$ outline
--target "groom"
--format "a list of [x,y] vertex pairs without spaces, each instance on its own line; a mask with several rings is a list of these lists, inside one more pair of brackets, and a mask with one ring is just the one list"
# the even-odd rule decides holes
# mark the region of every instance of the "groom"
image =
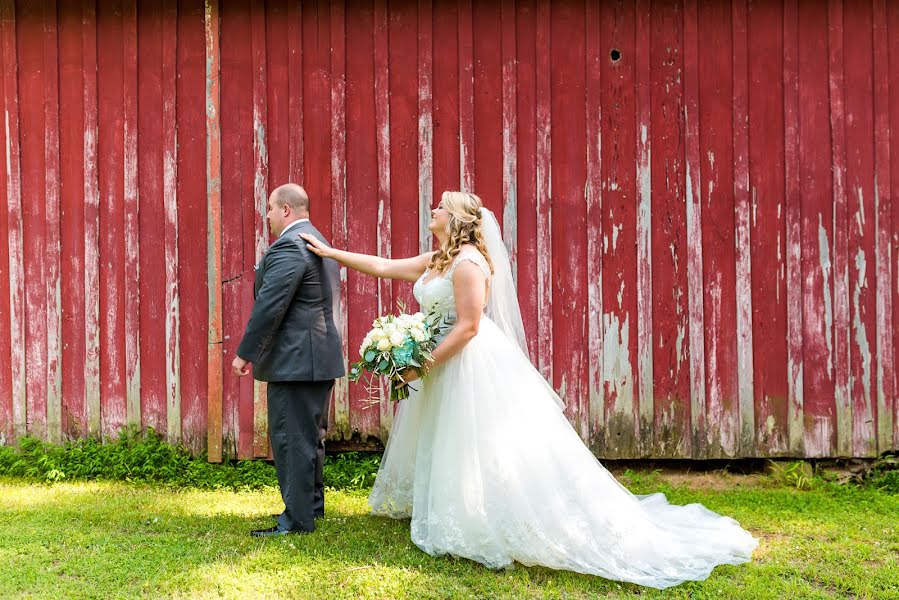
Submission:
[[341,340],[334,322],[334,305],[339,295],[339,267],[335,261],[321,258],[309,251],[299,234],[306,233],[326,241],[309,220],[309,199],[303,187],[289,183],[276,188],[269,196],[267,218],[272,234],[278,236],[258,263],[255,277],[253,310],[231,367],[238,376],[248,375],[251,362],[254,379],[267,382],[268,425],[278,480],[285,509],[277,518],[277,525],[269,529],[251,531],[251,535],[259,537],[315,531],[314,519],[324,515],[322,468],[324,456],[324,437],[328,416],[328,399],[335,379],[345,374]]

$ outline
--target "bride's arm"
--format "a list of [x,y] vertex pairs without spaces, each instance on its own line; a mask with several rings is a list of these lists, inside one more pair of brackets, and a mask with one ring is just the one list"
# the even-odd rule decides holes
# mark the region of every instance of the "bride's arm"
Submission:
[[413,257],[402,259],[388,259],[377,256],[350,252],[329,247],[315,237],[308,234],[300,234],[307,243],[307,248],[314,253],[323,258],[331,258],[352,269],[381,278],[396,279],[415,281],[423,274],[433,253],[429,252]]
[[436,347],[432,353],[434,360],[431,367],[438,366],[444,363],[459,352],[477,335],[485,302],[486,286],[486,279],[481,268],[469,261],[464,261],[457,266],[454,272],[453,281],[457,318],[457,322],[445,339]]

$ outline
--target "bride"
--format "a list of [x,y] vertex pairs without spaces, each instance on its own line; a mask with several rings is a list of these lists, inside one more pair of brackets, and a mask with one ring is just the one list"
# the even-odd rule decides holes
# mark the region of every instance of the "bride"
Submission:
[[373,276],[414,281],[414,294],[422,309],[444,315],[451,327],[433,352],[434,363],[417,391],[400,404],[369,502],[374,514],[411,519],[411,540],[431,556],[448,554],[473,560],[495,569],[518,563],[568,570],[658,588],[707,578],[716,565],[748,562],[758,541],[735,521],[696,504],[671,506],[661,493],[635,497],[597,461],[564,416],[562,401],[529,361],[509,261],[495,217],[474,194],[445,191],[428,227],[440,241],[440,250],[411,258],[393,260],[329,248],[313,237],[303,235],[311,251]]

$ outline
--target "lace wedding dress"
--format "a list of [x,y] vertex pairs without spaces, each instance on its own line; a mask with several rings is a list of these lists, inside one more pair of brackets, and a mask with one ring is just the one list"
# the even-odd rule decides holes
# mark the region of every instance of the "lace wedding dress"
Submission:
[[[448,554],[477,561],[491,568],[504,568],[516,562],[578,572],[658,588],[707,578],[716,565],[748,562],[758,542],[734,520],[697,505],[671,506],[662,493],[636,497],[616,481],[585,446],[564,415],[560,399],[532,365],[519,344],[486,315],[481,320],[478,334],[456,355],[414,385],[421,388],[400,404],[369,502],[375,515],[411,519],[411,538],[416,545],[432,556]],[[414,295],[424,310],[436,310],[452,323],[456,316],[452,277],[457,265],[467,260],[479,266],[490,280],[490,269],[479,251],[465,248],[442,277],[426,272],[414,285]]]

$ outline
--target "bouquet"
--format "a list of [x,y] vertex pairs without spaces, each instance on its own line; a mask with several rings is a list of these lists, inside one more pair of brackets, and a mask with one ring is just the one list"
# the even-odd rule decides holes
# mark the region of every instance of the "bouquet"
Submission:
[[409,398],[409,388],[402,375],[403,371],[411,368],[421,377],[425,376],[433,359],[432,352],[436,345],[436,336],[442,331],[443,323],[420,312],[406,314],[404,305],[399,302],[400,314],[381,316],[373,322],[373,327],[364,338],[359,350],[362,360],[353,363],[348,377],[350,381],[357,382],[366,372],[371,374],[368,378],[368,389],[372,396],[375,388],[371,381],[377,376],[386,376],[390,386],[390,400],[395,401]]

